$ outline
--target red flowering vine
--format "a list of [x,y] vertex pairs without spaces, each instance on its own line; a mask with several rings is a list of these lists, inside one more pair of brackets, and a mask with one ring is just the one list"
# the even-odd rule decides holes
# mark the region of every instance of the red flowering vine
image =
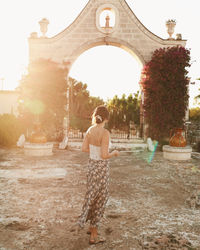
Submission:
[[149,136],[154,139],[159,140],[163,139],[164,137],[168,137],[171,129],[177,127],[182,127],[184,122],[185,114],[187,109],[189,96],[188,95],[188,87],[189,81],[187,75],[188,72],[186,68],[190,66],[190,51],[180,46],[176,46],[178,47],[162,48],[159,49],[154,52],[151,60],[147,63],[143,69],[143,76],[141,82],[145,96],[144,108],[146,120],[149,125],[148,137]]

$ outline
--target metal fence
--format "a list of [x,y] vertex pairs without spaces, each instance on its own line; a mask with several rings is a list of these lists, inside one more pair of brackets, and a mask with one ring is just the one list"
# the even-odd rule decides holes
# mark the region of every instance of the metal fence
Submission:
[[200,141],[200,123],[196,122],[197,123],[192,122],[194,123],[189,123],[186,127],[186,134],[187,142],[192,145],[195,144],[199,143]]
[[83,133],[78,130],[73,130],[71,128],[68,134],[68,137],[71,139],[82,139],[83,138],[85,133]]
[[[113,130],[111,132],[111,138],[114,139],[132,139],[139,138],[139,130],[135,130],[133,131],[131,130],[129,134],[127,131]],[[78,130],[73,130],[71,129],[68,134],[69,138],[72,139],[83,139],[85,134],[85,132],[83,133]]]

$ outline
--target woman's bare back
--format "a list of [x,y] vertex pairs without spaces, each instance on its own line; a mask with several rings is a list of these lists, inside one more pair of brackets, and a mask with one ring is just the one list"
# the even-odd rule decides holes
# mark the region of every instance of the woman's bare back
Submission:
[[106,129],[99,126],[94,125],[89,128],[87,132],[89,144],[96,146],[101,146],[104,133],[107,131]]
[[94,125],[89,128],[84,139],[82,146],[82,151],[85,152],[89,152],[90,154],[90,145],[94,145],[95,146],[100,147],[101,152],[100,150],[101,158],[104,159],[108,159],[114,156],[118,156],[119,154],[120,153],[116,150],[115,150],[110,153],[109,154],[110,135],[109,131],[102,126],[96,125]]

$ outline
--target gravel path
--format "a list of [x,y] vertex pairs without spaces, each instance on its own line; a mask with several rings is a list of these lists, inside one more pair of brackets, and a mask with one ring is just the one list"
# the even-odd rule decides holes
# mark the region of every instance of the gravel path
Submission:
[[200,193],[200,160],[194,159],[184,162],[180,162],[164,160],[160,151],[156,153],[151,163],[147,163],[151,160],[151,154],[147,152],[139,153],[122,153],[119,158],[110,160],[110,196],[100,230],[101,235],[106,238],[106,242],[90,246],[88,243],[89,237],[86,233],[87,227],[78,234],[71,229],[80,213],[86,187],[87,155],[79,151],[55,149],[53,156],[40,158],[24,156],[22,149],[0,149],[0,250],[16,250],[20,249],[48,250],[53,249],[57,250],[106,249],[133,249],[139,250],[146,249],[200,249],[200,209],[196,206],[191,209],[190,204],[191,198],[194,192]]

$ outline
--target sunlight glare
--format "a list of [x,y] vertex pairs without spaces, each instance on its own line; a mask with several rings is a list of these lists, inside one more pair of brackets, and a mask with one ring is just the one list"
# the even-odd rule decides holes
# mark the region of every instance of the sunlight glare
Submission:
[[123,94],[129,95],[131,93],[136,93],[140,88],[139,83],[141,70],[141,66],[131,54],[120,48],[112,46],[99,46],[88,50],[81,54],[78,58],[74,63],[70,71],[70,76],[88,85],[88,89],[92,96],[98,96],[106,100],[109,98],[113,98],[116,93],[119,97]]
[[36,100],[25,100],[24,103],[25,107],[27,107],[30,111],[33,114],[38,115],[44,113],[45,109],[45,107],[44,103],[39,100],[35,99]]

